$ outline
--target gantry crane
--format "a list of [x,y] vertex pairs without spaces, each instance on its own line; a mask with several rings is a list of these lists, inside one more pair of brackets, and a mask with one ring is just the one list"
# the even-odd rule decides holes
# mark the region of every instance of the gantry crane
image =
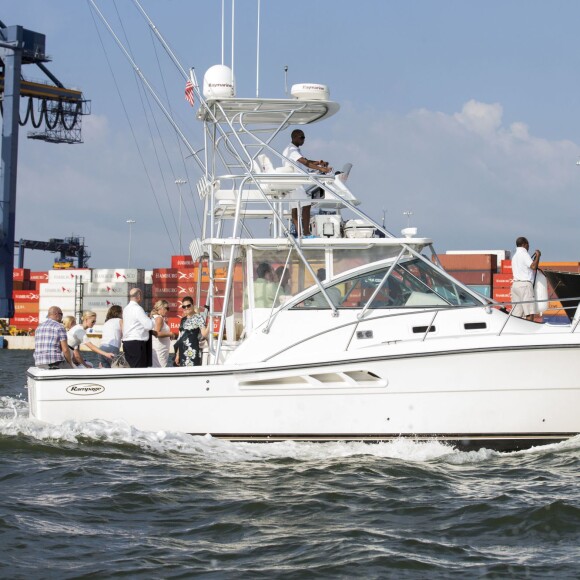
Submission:
[[[19,26],[5,26],[0,20],[0,47],[4,48],[4,58],[0,57],[0,83],[2,123],[1,191],[0,204],[0,317],[13,317],[14,307],[12,298],[14,257],[16,194],[19,125],[25,125],[30,121],[36,130],[44,124],[44,131],[28,133],[28,137],[54,143],[81,143],[81,124],[82,116],[90,113],[90,101],[85,100],[81,91],[68,89],[48,70],[45,63],[51,62],[45,51],[45,35]],[[42,83],[28,81],[22,78],[22,65],[34,64],[47,76],[50,82]],[[21,97],[28,98],[24,119],[21,119],[20,108]],[[34,102],[38,103],[38,110],[34,112]]]

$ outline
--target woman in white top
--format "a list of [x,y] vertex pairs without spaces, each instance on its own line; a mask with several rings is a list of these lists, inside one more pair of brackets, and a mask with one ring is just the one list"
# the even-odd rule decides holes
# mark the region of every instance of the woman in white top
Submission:
[[74,364],[81,368],[88,367],[92,367],[91,363],[83,359],[80,352],[80,346],[84,345],[92,351],[109,359],[113,358],[113,355],[102,350],[90,342],[86,336],[86,330],[92,328],[96,321],[96,313],[91,311],[85,311],[82,316],[82,322],[71,328],[67,333],[67,340],[69,348],[71,348],[73,354],[72,358]]
[[168,310],[168,302],[165,300],[158,300],[154,305],[150,315],[154,321],[154,333],[152,339],[152,367],[166,367],[168,363],[169,351],[171,344],[171,340],[173,336],[167,323],[166,318]]
[[[108,310],[102,332],[101,345],[101,349],[107,353],[112,353],[114,357],[120,351],[122,336],[122,319],[123,311],[121,306],[117,305],[112,305]],[[100,368],[111,368],[111,360],[105,356],[99,355]]]

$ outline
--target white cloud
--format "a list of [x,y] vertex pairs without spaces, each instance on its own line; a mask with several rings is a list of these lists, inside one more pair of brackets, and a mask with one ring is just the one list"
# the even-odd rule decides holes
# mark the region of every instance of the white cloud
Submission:
[[406,224],[402,211],[413,210],[413,221],[424,235],[434,236],[437,249],[477,249],[494,247],[511,250],[517,235],[528,235],[534,245],[542,246],[546,260],[578,260],[575,226],[578,216],[578,192],[580,188],[580,172],[575,165],[580,149],[577,144],[569,141],[552,141],[532,134],[524,122],[504,124],[502,106],[498,103],[489,104],[471,100],[458,112],[450,114],[424,109],[413,111],[402,117],[388,113],[368,110],[363,112],[348,104],[334,123],[335,138],[329,143],[328,158],[345,160],[345,152],[355,164],[350,183],[374,219],[380,219],[383,206],[387,211],[387,224],[395,234]]

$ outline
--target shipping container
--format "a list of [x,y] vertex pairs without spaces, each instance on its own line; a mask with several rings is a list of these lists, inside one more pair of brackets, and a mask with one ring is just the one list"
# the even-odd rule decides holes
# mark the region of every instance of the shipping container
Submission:
[[446,254],[438,256],[442,266],[446,270],[486,270],[494,273],[497,269],[497,256],[494,254]]
[[511,260],[502,260],[501,262],[501,266],[500,271],[502,274],[512,274],[512,269]]
[[492,274],[490,270],[447,270],[448,273],[456,279],[466,285],[485,285],[490,286],[492,281]]
[[495,289],[494,287],[493,292],[493,296],[492,294],[493,299],[499,302],[511,302],[511,289],[501,288]]
[[9,319],[9,324],[14,326],[20,329],[27,329],[31,328],[35,329],[38,325],[40,320],[44,320],[46,318],[46,314],[41,319],[39,314],[19,314]]
[[195,263],[190,255],[176,255],[171,257],[171,267],[176,269],[183,268],[190,268],[194,267]]
[[142,269],[127,268],[127,269],[120,268],[118,269],[93,269],[92,274],[92,279],[86,281],[98,283],[116,283],[123,282],[136,284],[140,285],[144,284],[144,270]]
[[39,293],[35,291],[25,290],[14,290],[12,296],[14,301],[23,302],[38,302],[39,298]]
[[48,272],[46,271],[31,271],[30,274],[30,279],[31,281],[44,282],[48,282]]
[[580,262],[540,262],[539,267],[546,270],[551,271],[567,272],[576,273],[580,272]]
[[[40,283],[40,288],[38,293],[40,298],[49,297],[70,297],[74,299],[75,295],[75,284],[68,282],[62,283]],[[80,293],[80,287],[79,290]]]
[[493,288],[511,288],[512,282],[513,280],[512,273],[504,274],[506,273],[499,273],[493,275]]
[[158,268],[154,269],[153,268],[152,281],[153,286],[166,286],[175,285],[178,280],[178,270],[174,268]]
[[48,282],[51,283],[70,282],[74,283],[76,279],[80,282],[91,282],[91,269],[65,269],[63,270],[50,270],[48,273]]
[[16,281],[20,282],[25,281],[29,281],[30,279],[30,271],[29,269],[21,268],[14,268],[13,271],[13,281]]
[[39,302],[14,302],[14,314],[38,314],[39,310]]
[[109,283],[100,283],[92,282],[83,284],[83,291],[85,296],[119,296],[128,297],[131,290],[139,286],[137,284],[125,282]]

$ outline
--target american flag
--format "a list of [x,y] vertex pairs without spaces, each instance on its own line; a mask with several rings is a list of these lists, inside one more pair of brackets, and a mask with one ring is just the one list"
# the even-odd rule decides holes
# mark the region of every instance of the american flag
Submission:
[[187,80],[185,88],[185,98],[189,103],[192,106],[194,106],[194,94],[193,85],[191,81],[192,80]]

